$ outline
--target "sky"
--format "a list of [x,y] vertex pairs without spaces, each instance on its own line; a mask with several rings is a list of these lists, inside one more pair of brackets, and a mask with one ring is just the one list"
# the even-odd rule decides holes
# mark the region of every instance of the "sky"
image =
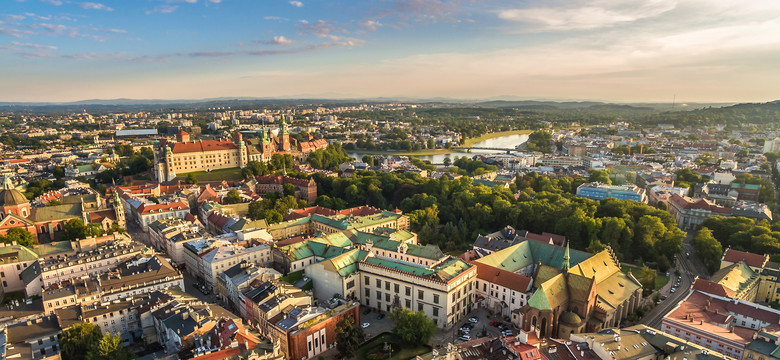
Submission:
[[619,102],[763,102],[780,99],[780,0],[727,1],[723,0],[361,0],[345,1],[277,0],[0,0],[0,102],[57,102],[90,99],[197,99],[218,97],[327,98],[403,97],[408,98],[595,100]]

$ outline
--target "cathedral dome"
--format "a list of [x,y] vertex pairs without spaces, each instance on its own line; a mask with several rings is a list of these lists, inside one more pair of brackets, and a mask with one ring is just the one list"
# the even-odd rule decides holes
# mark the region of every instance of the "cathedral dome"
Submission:
[[571,311],[566,311],[561,315],[560,320],[561,321],[567,324],[574,325],[576,325],[582,322],[582,321],[581,317],[577,314]]
[[3,182],[3,188],[0,192],[0,207],[7,207],[16,206],[29,203],[29,200],[19,191],[14,188],[10,180],[10,178],[6,177]]

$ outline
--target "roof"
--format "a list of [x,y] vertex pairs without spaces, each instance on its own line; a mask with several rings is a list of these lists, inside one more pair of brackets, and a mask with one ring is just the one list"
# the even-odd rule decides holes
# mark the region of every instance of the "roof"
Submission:
[[734,292],[739,293],[749,287],[749,285],[758,281],[759,273],[752,270],[744,261],[740,260],[739,262],[730,265],[719,270],[710,277],[710,281],[717,283]]
[[0,207],[9,206],[13,206],[25,204],[29,203],[29,201],[19,190],[13,189],[3,189],[0,193]]
[[708,210],[715,213],[727,214],[731,214],[731,209],[712,203],[705,199],[695,200],[686,196],[684,197],[676,193],[671,195],[670,201],[676,204],[684,209],[697,209]]
[[201,141],[181,143],[175,143],[171,151],[175,154],[181,153],[213,151],[230,150],[237,149],[237,145],[229,140],[201,140]]
[[735,291],[715,282],[703,279],[696,279],[692,287],[693,290],[697,290],[706,293],[714,295],[722,296],[730,298],[737,294]]
[[34,208],[30,218],[35,222],[49,222],[57,220],[62,220],[76,218],[81,218],[81,203],[75,204],[67,204]]
[[761,255],[727,248],[723,256],[722,260],[734,263],[736,263],[740,261],[744,261],[747,265],[752,267],[761,268],[766,264],[769,259],[768,255]]
[[189,209],[188,204],[182,201],[178,201],[169,203],[165,204],[142,204],[138,209],[138,213],[143,215],[147,214],[156,213],[168,212],[172,211]]
[[[534,241],[526,240],[502,250],[476,260],[481,263],[512,272],[515,272],[529,265],[539,263],[558,269],[562,268],[564,253],[566,249],[555,245]],[[569,262],[572,267],[593,255],[585,252],[574,250],[570,250],[570,258]]]
[[531,284],[531,278],[505,270],[493,267],[489,265],[481,263],[477,261],[473,261],[471,264],[477,266],[477,277],[482,280],[517,291],[522,292],[528,291]]

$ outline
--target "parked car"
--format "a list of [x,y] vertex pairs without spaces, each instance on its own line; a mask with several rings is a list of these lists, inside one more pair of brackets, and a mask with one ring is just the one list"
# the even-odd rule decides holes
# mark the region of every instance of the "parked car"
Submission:
[[478,321],[479,321],[477,317],[472,317],[467,320],[471,323],[478,323]]
[[491,321],[489,323],[490,326],[496,326],[500,324],[500,322],[495,320]]
[[503,336],[511,336],[513,335],[511,330],[509,329],[505,329],[507,330],[503,330],[502,333]]
[[464,341],[468,341],[472,339],[471,338],[470,335],[466,334],[461,336],[457,339]]
[[459,329],[459,331],[465,334],[471,333],[470,332],[471,329],[463,327]]
[[366,322],[364,323],[363,324],[362,322],[361,327],[365,329],[366,328],[370,326],[370,323]]
[[377,315],[376,319],[379,320],[383,319],[385,316],[385,314],[383,313],[381,313]]

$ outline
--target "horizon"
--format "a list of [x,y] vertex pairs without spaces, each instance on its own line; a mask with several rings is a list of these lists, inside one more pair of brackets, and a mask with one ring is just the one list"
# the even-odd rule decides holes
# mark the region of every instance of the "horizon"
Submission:
[[766,0],[734,5],[717,0],[654,0],[638,5],[626,0],[564,0],[553,3],[535,0],[519,4],[509,1],[468,2],[440,0],[396,0],[361,2],[210,0],[151,0],[147,2],[102,1],[20,0],[9,2],[0,16],[0,66],[7,70],[0,88],[0,103],[62,103],[96,100],[176,101],[221,98],[303,99],[443,99],[465,101],[593,101],[622,104],[641,103],[761,103],[780,99],[780,89],[774,80],[780,76],[775,60],[780,57],[780,40],[772,33],[780,33],[780,2]]

